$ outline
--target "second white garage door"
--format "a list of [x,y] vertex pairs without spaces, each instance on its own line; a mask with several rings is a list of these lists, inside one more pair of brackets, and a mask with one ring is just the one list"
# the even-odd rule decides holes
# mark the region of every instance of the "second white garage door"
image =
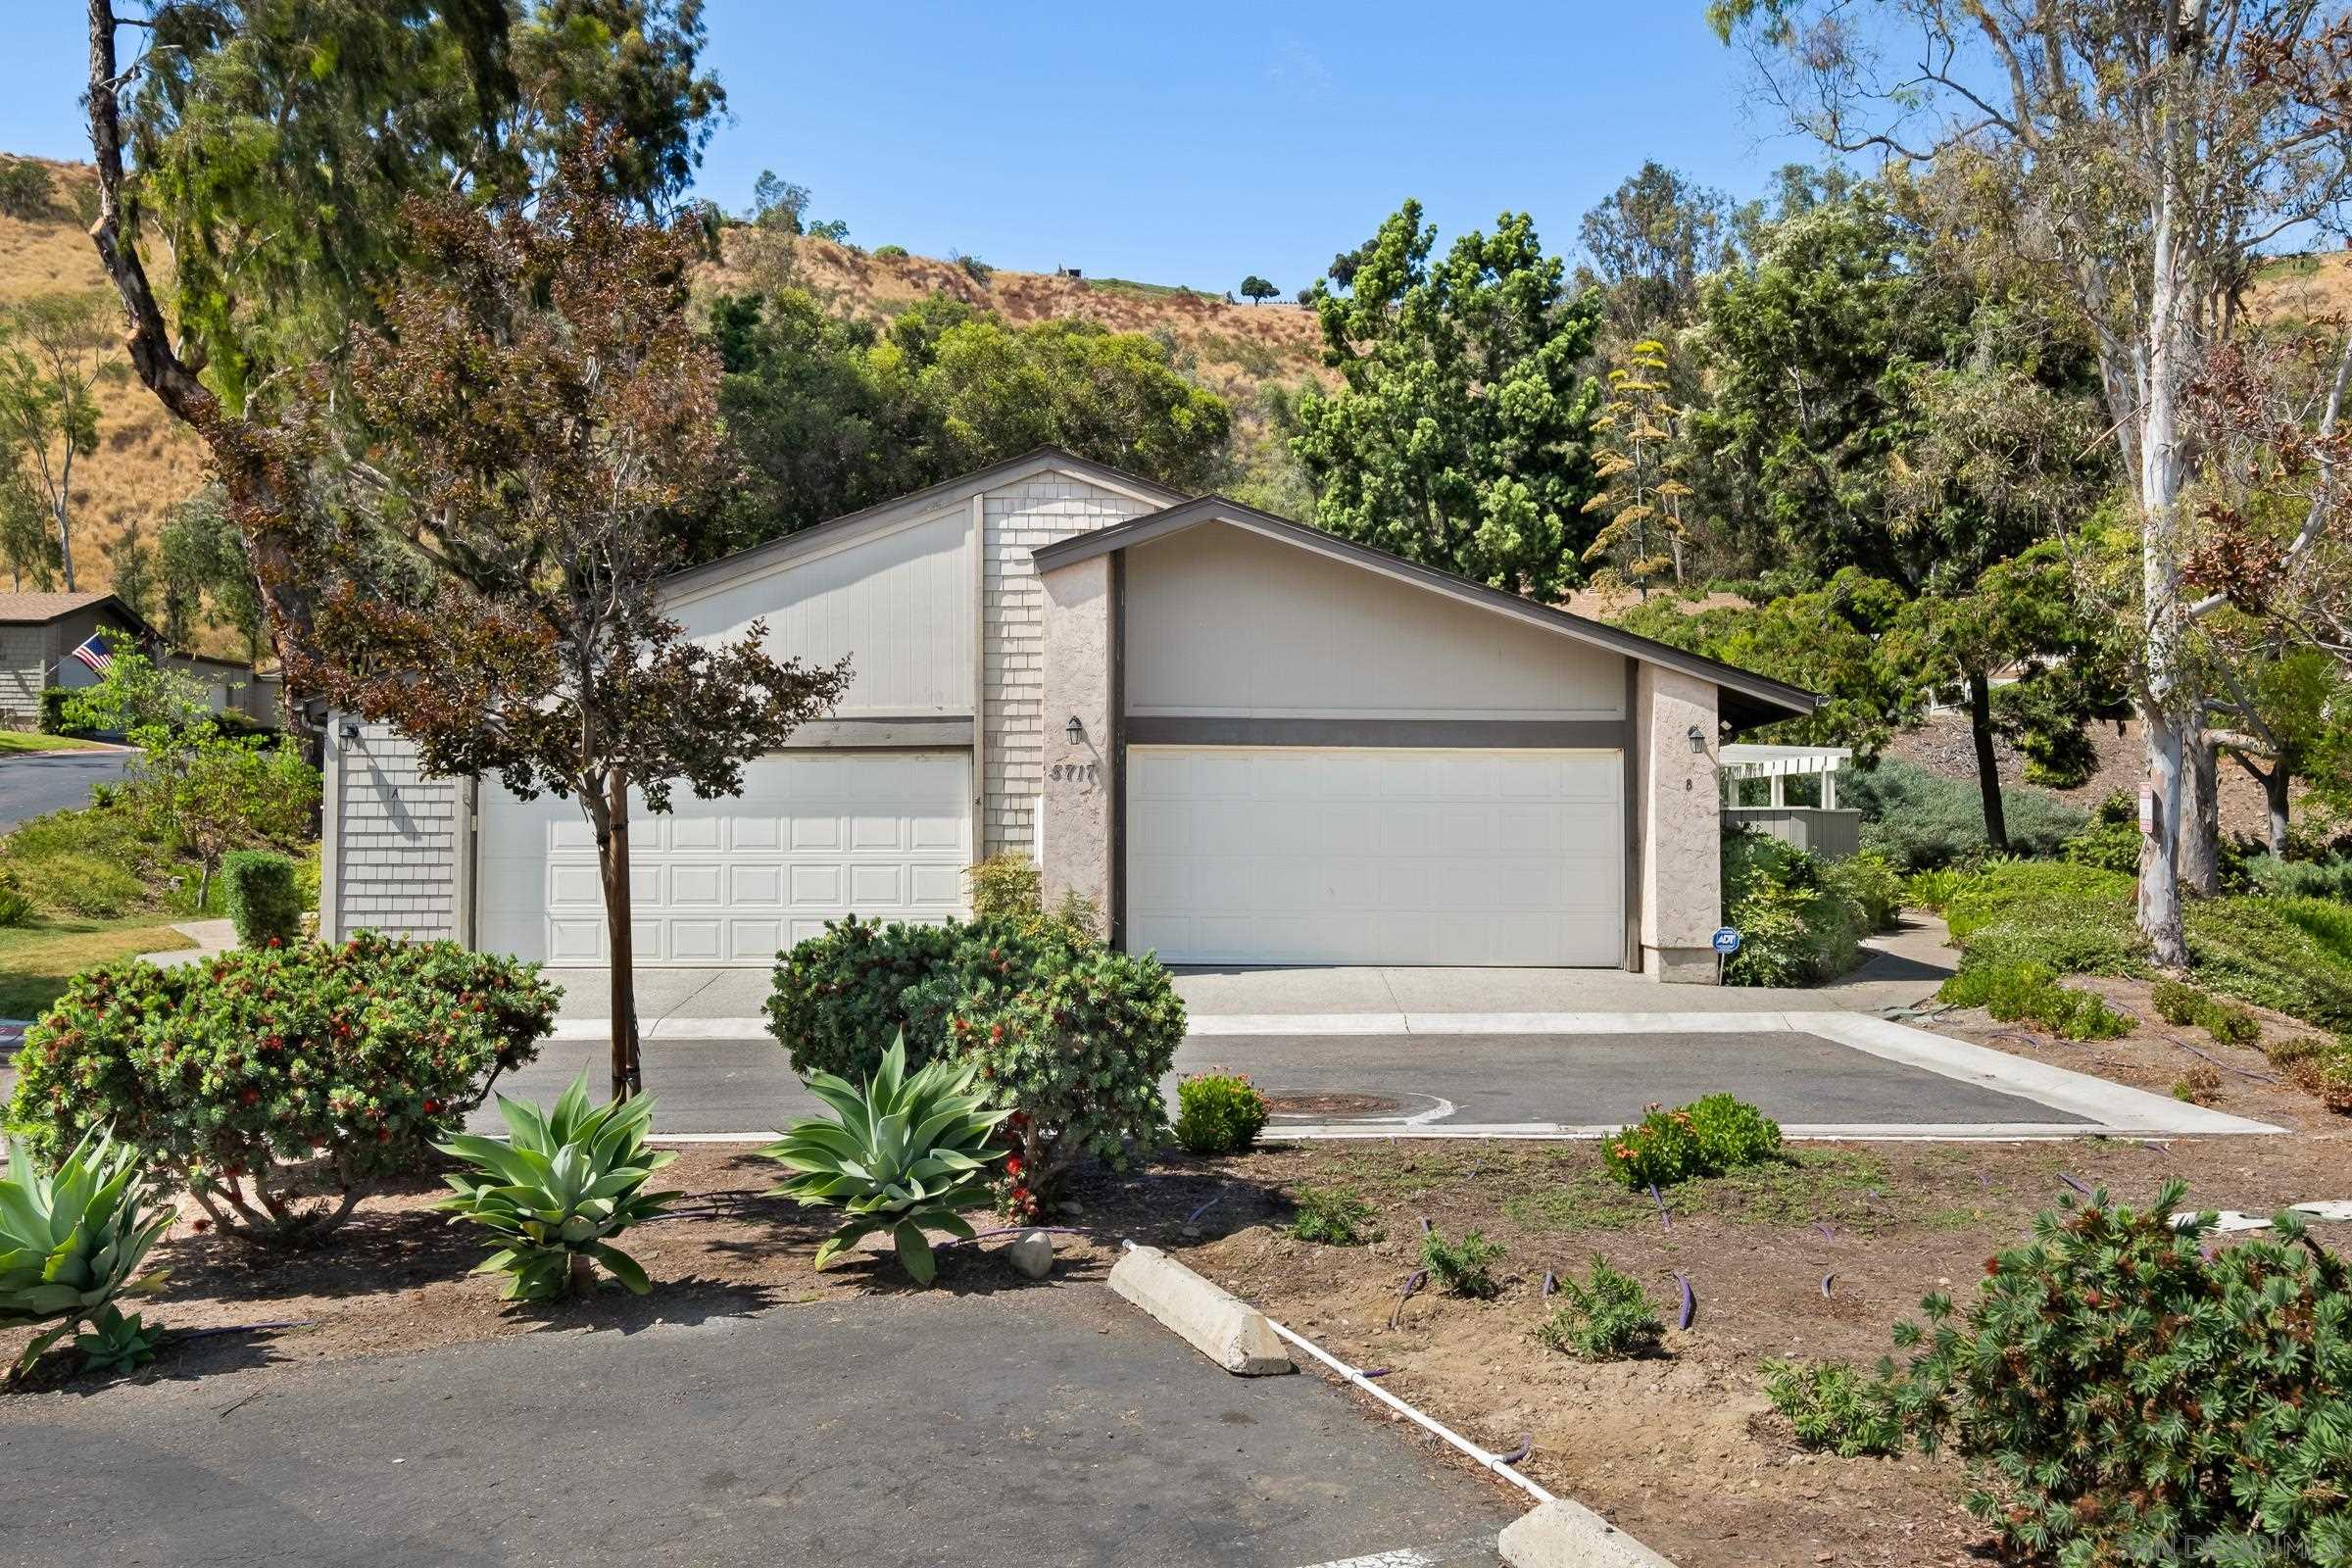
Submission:
[[[709,802],[678,789],[667,815],[635,814],[631,827],[635,956],[642,965],[765,966],[784,949],[848,913],[890,920],[937,921],[964,912],[963,869],[971,859],[968,755],[960,752],[802,752],[771,755],[747,764],[741,795]],[[548,796],[520,802],[491,781],[483,786],[478,903],[481,947],[562,965],[604,965],[609,956],[594,844],[576,803]]]
[[1128,757],[1126,902],[1129,949],[1156,951],[1164,962],[1613,966],[1623,958],[1622,755],[1614,751],[1488,751],[1137,747]]

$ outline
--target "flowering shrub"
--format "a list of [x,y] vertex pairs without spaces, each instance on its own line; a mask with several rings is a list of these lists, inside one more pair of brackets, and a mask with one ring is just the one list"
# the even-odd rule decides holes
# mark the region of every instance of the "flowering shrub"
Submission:
[[1988,1258],[1977,1298],[1963,1313],[1940,1292],[1922,1300],[1931,1325],[1898,1324],[1894,1343],[1914,1354],[1906,1367],[1884,1360],[1874,1386],[1839,1389],[1849,1414],[1822,1425],[1818,1438],[1868,1451],[1883,1445],[1884,1410],[1896,1411],[1907,1434],[1928,1450],[1948,1443],[1973,1464],[1978,1484],[1967,1502],[2014,1553],[2077,1568],[2125,1562],[2339,1563],[2352,1559],[2352,1487],[2346,1486],[2346,1434],[2352,1431],[2352,1281],[2290,1210],[2274,1217],[2276,1240],[2250,1240],[2204,1256],[2210,1213],[2175,1224],[2184,1188],[2171,1183],[2145,1212],[2111,1204],[2104,1193],[2039,1216],[2032,1242]]
[[1045,944],[1027,966],[999,981],[985,982],[948,1023],[952,1051],[980,1067],[981,1087],[992,1104],[1010,1110],[1002,1132],[1010,1149],[997,1185],[1001,1205],[1016,1217],[1034,1217],[1042,1200],[1080,1158],[1094,1155],[1122,1170],[1131,1156],[1151,1153],[1165,1137],[1167,1117],[1159,1087],[1185,1035],[1185,1009],[1157,959],[1097,948]]
[[1648,1106],[1642,1120],[1602,1139],[1603,1170],[1630,1188],[1665,1187],[1687,1179],[1716,1175],[1777,1156],[1781,1149],[1781,1129],[1753,1106],[1727,1094],[1715,1094],[1671,1111],[1655,1103]]
[[[42,1157],[55,1159],[91,1126],[109,1126],[162,1175],[186,1188],[223,1233],[282,1242],[331,1229],[385,1178],[420,1165],[431,1143],[457,1128],[499,1073],[531,1059],[553,1020],[560,990],[541,981],[535,965],[468,952],[451,943],[413,943],[365,931],[345,943],[238,950],[169,970],[133,959],[84,970],[24,1042],[8,1122]],[[298,1184],[335,1196],[329,1207],[297,1207]]]
[[1268,1120],[1269,1104],[1246,1075],[1216,1072],[1190,1076],[1180,1081],[1178,1089],[1179,1112],[1173,1128],[1178,1143],[1192,1154],[1208,1156],[1248,1152]]

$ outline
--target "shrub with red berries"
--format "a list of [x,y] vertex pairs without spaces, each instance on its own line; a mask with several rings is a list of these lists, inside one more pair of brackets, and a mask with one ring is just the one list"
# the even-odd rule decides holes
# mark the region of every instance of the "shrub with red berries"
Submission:
[[[222,1234],[280,1241],[330,1226],[388,1176],[416,1168],[501,1073],[533,1058],[561,996],[532,966],[440,943],[414,943],[366,932],[340,944],[237,950],[169,970],[133,959],[83,971],[26,1037],[16,1062],[20,1074],[8,1115],[44,1158],[70,1147],[89,1125],[105,1125],[145,1152],[154,1172],[190,1190]],[[325,1209],[290,1200],[303,1193],[331,1199]]]

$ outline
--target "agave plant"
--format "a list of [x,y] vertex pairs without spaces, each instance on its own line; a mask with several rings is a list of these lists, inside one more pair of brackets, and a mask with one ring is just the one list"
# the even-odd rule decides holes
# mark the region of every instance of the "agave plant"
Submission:
[[798,1119],[761,1152],[792,1169],[774,1195],[794,1197],[803,1206],[839,1206],[853,1216],[822,1243],[814,1260],[820,1266],[869,1233],[890,1231],[903,1268],[919,1284],[930,1284],[937,1268],[925,1228],[938,1228],[966,1239],[975,1234],[960,1212],[990,1200],[981,1175],[1001,1152],[987,1149],[988,1136],[1008,1112],[991,1108],[972,1090],[978,1067],[937,1059],[908,1075],[902,1034],[862,1092],[852,1083],[820,1071],[808,1075],[807,1086],[838,1114]]
[[148,1325],[139,1312],[125,1314],[112,1303],[100,1308],[91,1321],[92,1331],[75,1336],[74,1347],[82,1352],[84,1372],[130,1371],[152,1358],[165,1333],[160,1325]]
[[146,1255],[172,1221],[171,1208],[150,1202],[136,1150],[91,1128],[48,1176],[36,1172],[23,1140],[11,1141],[8,1177],[0,1182],[0,1329],[54,1322],[56,1326],[34,1338],[11,1373],[14,1378],[81,1324],[112,1310],[117,1298],[152,1292],[169,1271],[137,1272]]
[[645,1270],[611,1239],[662,1209],[678,1193],[642,1191],[650,1176],[676,1157],[645,1148],[654,1101],[646,1096],[591,1106],[584,1073],[565,1090],[550,1112],[498,1095],[498,1107],[512,1134],[510,1142],[462,1133],[435,1147],[475,1166],[475,1173],[446,1176],[454,1192],[433,1206],[496,1231],[506,1242],[473,1272],[510,1274],[503,1299],[535,1300],[593,1294],[598,1261],[635,1295],[651,1290]]

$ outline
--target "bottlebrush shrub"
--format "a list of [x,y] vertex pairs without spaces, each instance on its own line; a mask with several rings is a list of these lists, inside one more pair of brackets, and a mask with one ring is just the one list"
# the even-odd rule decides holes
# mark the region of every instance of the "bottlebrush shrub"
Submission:
[[1174,1125],[1175,1138],[1186,1151],[1197,1155],[1210,1156],[1248,1152],[1268,1120],[1269,1104],[1246,1075],[1214,1072],[1194,1075],[1181,1080],[1178,1087],[1179,1112]]
[[2352,1281],[2291,1211],[2275,1215],[2273,1236],[2202,1255],[2211,1212],[2180,1228],[2172,1223],[2186,1188],[2170,1182],[2144,1212],[2111,1204],[2104,1192],[2040,1215],[2032,1243],[1988,1258],[1977,1298],[1962,1316],[1941,1293],[1922,1301],[1932,1326],[1898,1325],[1896,1345],[1916,1351],[1906,1370],[1882,1363],[1909,1431],[1927,1449],[1948,1442],[1979,1470],[1969,1504],[2017,1552],[2079,1568],[2111,1562],[2343,1563],[2352,1557]]
[[1637,1190],[1653,1185],[1664,1187],[1688,1179],[1717,1175],[1778,1156],[1783,1143],[1778,1125],[1753,1106],[1728,1094],[1715,1094],[1671,1111],[1653,1102],[1641,1121],[1602,1139],[1602,1168],[1617,1180]]
[[[84,970],[23,1044],[8,1123],[52,1160],[95,1125],[139,1148],[153,1170],[188,1190],[222,1233],[253,1241],[291,1242],[330,1232],[383,1180],[420,1165],[432,1142],[456,1129],[501,1072],[531,1059],[552,1022],[561,990],[540,980],[536,965],[468,952],[451,943],[413,943],[366,931],[341,944],[239,950],[168,970],[134,959]],[[328,1194],[327,1204],[297,1204],[302,1191]]]
[[766,1009],[769,1031],[788,1051],[794,1072],[805,1078],[818,1071],[856,1083],[873,1078],[894,1042],[904,1040],[909,1065],[918,1068],[948,1048],[948,1016],[1020,988],[1044,952],[1072,946],[1065,933],[998,921],[918,925],[859,921],[854,916],[828,925],[823,935],[799,944],[780,958]]
[[981,1089],[992,1104],[1011,1111],[1001,1133],[1010,1148],[996,1185],[1001,1205],[1016,1217],[1029,1217],[1081,1157],[1098,1156],[1116,1169],[1160,1146],[1168,1127],[1160,1085],[1185,1035],[1185,1012],[1164,969],[1152,956],[1049,943],[1038,951],[1011,990],[984,984],[969,1006],[951,1015],[948,1031],[956,1056],[979,1065]]

